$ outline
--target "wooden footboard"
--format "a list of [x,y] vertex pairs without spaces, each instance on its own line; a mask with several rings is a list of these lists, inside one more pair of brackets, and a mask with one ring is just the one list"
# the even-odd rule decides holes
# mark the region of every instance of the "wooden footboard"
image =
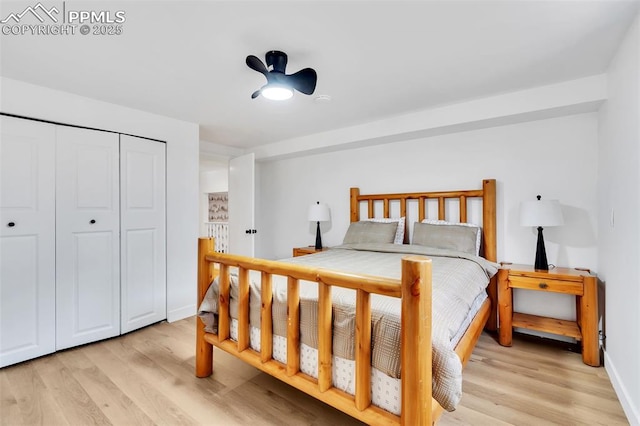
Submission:
[[[212,239],[199,240],[198,291],[198,306],[201,303],[213,276],[214,265],[219,264],[219,315],[218,334],[205,333],[202,321],[197,322],[196,376],[205,377],[212,373],[212,345],[228,352],[259,369],[368,424],[428,425],[433,423],[432,411],[431,284],[431,260],[421,256],[407,256],[402,261],[402,280],[344,273],[330,270],[213,252]],[[371,293],[402,298],[401,330],[402,396],[401,413],[399,417],[371,405],[371,314],[370,297]],[[331,290],[334,285],[357,291],[356,309],[355,364],[356,374],[355,397],[333,387],[331,382],[332,360],[332,321]],[[300,372],[299,367],[300,348],[299,331],[299,288],[301,280],[317,282],[319,287],[318,308],[318,380]],[[271,300],[271,275],[288,276],[287,349],[287,365],[272,359]],[[261,349],[259,353],[249,347],[249,270],[261,271],[262,276]],[[239,272],[239,309],[237,342],[230,340],[229,303],[229,267],[237,267]]]

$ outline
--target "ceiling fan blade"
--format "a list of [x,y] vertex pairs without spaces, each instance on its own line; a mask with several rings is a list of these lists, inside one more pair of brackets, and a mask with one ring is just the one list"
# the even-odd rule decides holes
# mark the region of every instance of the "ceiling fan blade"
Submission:
[[261,73],[266,76],[268,75],[268,71],[266,67],[262,62],[260,59],[253,55],[249,55],[246,59],[246,64],[252,69],[256,71]]
[[254,99],[258,97],[261,93],[261,91],[260,90],[256,90],[256,91],[252,93],[251,98]]
[[282,73],[285,73],[286,66],[288,61],[288,57],[284,52],[272,50],[266,53],[265,57],[267,66],[272,66],[274,71]]
[[286,76],[287,83],[292,87],[302,93],[307,95],[311,95],[314,91],[316,86],[317,79],[317,75],[316,71],[310,68],[305,68],[293,74]]

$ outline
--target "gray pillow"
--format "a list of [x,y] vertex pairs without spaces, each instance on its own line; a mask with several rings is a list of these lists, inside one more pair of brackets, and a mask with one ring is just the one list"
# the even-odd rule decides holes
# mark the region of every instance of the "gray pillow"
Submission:
[[433,224],[416,222],[414,225],[412,244],[437,248],[454,250],[477,255],[476,247],[477,234],[480,228],[460,225],[437,225]]
[[393,243],[397,228],[397,222],[386,223],[366,221],[360,221],[351,223],[345,235],[343,244],[372,243]]

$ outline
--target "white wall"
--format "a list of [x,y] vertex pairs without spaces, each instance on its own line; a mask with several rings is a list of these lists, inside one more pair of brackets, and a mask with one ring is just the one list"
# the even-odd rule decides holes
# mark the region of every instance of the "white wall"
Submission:
[[268,160],[335,151],[428,137],[519,123],[569,115],[596,111],[606,98],[606,75],[600,74],[569,81],[486,97],[388,117],[366,123],[280,141],[258,147],[254,150],[257,160]]
[[[639,14],[613,60],[608,71],[608,100],[600,110],[598,189],[599,262],[598,267],[599,277],[605,285],[605,365],[631,424],[640,426],[640,313],[640,226],[639,222],[640,198],[640,33]],[[612,210],[614,216],[611,224]]]
[[0,112],[21,116],[130,134],[162,140],[167,143],[167,313],[169,321],[177,320],[194,314],[196,309],[196,269],[198,222],[198,156],[199,132],[198,125],[107,103],[6,78],[1,78]]
[[224,169],[201,171],[200,174],[199,188],[200,210],[199,209],[200,236],[206,236],[206,228],[205,224],[208,220],[209,205],[208,204],[208,194],[216,192],[228,192],[228,169]]
[[[328,246],[340,244],[349,223],[349,187],[358,185],[363,193],[392,192],[480,188],[482,178],[496,178],[498,187],[498,258],[502,261],[532,264],[535,256],[536,234],[534,229],[521,227],[518,222],[519,203],[540,194],[545,198],[561,200],[566,223],[565,227],[544,229],[549,262],[562,266],[597,268],[596,185],[597,155],[597,113],[588,113],[402,142],[260,163],[260,189],[261,205],[257,215],[261,224],[258,255],[271,258],[290,257],[292,247],[314,244],[315,226],[306,220],[308,206],[317,200],[326,203],[331,207],[332,223],[323,225],[323,243]],[[570,319],[575,318],[575,302],[571,296],[533,292],[516,292],[515,303],[516,310]]]

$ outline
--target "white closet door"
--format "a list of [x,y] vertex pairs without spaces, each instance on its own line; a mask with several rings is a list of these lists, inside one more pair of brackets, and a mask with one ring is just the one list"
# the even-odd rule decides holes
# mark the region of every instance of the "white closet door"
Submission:
[[55,348],[55,203],[54,199],[55,181],[55,129],[53,125],[18,118],[0,117],[0,368],[8,365],[53,352]]
[[165,203],[165,144],[131,136],[120,135],[121,206],[121,332],[125,333],[162,320],[166,318],[166,226]]
[[77,128],[57,126],[56,195],[56,320],[56,349],[62,349],[118,335],[120,331],[119,220],[119,164],[118,160],[119,134]]

